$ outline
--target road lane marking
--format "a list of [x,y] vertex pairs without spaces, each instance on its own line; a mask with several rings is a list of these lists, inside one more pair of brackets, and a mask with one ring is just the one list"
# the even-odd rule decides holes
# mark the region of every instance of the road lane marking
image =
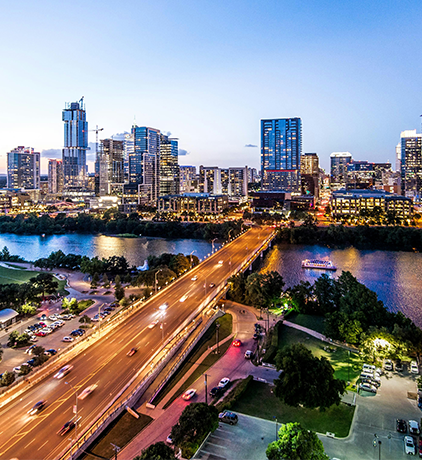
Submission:
[[36,438],[35,438],[27,444],[24,448],[26,449],[32,442],[34,442]]
[[48,440],[37,449],[38,451],[47,444],[49,440]]

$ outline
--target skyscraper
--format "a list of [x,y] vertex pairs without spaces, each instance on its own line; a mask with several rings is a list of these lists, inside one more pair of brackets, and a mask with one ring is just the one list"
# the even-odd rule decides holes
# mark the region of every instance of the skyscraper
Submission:
[[330,181],[332,190],[337,190],[346,187],[347,179],[347,166],[352,160],[352,156],[350,152],[334,152],[330,155],[331,169],[331,174]]
[[270,191],[282,191],[299,192],[300,188],[300,162],[302,146],[301,118],[286,118],[284,119],[265,119],[261,120],[261,165],[262,189]]
[[40,189],[40,152],[34,152],[34,149],[31,147],[18,146],[18,147],[7,153],[7,188],[32,189]]
[[124,142],[120,140],[109,139],[101,140],[99,154],[99,194],[102,196],[111,194],[111,188],[112,184],[124,184]]
[[62,119],[64,123],[64,147],[62,151],[64,181],[66,189],[83,189],[86,185],[86,152],[88,149],[88,124],[86,120],[86,112],[84,107],[83,98],[78,102],[68,103],[62,113]]
[[161,133],[160,141],[159,176],[159,196],[179,194],[180,188],[180,181],[178,159],[178,140],[176,139],[169,138]]
[[48,192],[54,194],[61,193],[63,190],[63,165],[62,160],[50,159],[48,163]]
[[422,193],[422,134],[418,133],[414,130],[406,130],[401,133],[401,149],[400,157],[402,194],[409,197],[420,197]]
[[180,187],[180,193],[189,193],[198,192],[198,183],[196,170],[196,166],[185,166],[179,165]]
[[319,156],[315,153],[306,153],[301,156],[301,178],[302,194],[305,195],[310,194],[316,197],[319,197]]

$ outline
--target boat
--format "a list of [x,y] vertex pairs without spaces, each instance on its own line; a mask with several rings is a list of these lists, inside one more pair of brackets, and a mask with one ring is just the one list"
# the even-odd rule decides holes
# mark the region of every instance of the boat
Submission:
[[337,267],[329,260],[307,259],[302,261],[302,268],[316,269],[329,270],[333,270],[333,271],[337,270]]

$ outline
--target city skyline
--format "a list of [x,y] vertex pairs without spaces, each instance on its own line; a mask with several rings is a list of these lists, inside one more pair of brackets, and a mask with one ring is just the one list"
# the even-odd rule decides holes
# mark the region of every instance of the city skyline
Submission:
[[[260,155],[260,119],[301,117],[303,124],[303,152],[317,152],[322,166],[328,171],[330,153],[337,151],[350,151],[355,159],[394,162],[395,149],[402,130],[420,129],[421,96],[418,87],[421,65],[414,57],[414,49],[421,37],[421,30],[408,26],[408,8],[418,18],[422,5],[413,1],[407,2],[407,8],[394,2],[375,2],[362,9],[360,3],[352,1],[340,6],[335,2],[305,2],[294,8],[287,8],[288,3],[271,1],[263,8],[253,2],[215,2],[211,5],[199,5],[192,1],[184,1],[176,5],[163,1],[146,4],[129,1],[125,7],[108,0],[100,9],[88,4],[57,5],[49,0],[35,6],[29,2],[8,6],[8,20],[0,32],[9,45],[2,53],[3,68],[14,69],[2,74],[0,81],[7,91],[2,100],[0,155],[0,171],[6,171],[6,153],[18,145],[29,145],[42,154],[42,173],[47,172],[47,158],[59,158],[63,143],[63,129],[60,115],[64,104],[85,97],[88,124],[104,128],[104,140],[118,133],[129,132],[134,122],[139,126],[156,126],[180,140],[181,164],[217,164],[221,167],[246,164],[259,169]],[[71,41],[63,31],[82,18],[83,22]],[[102,63],[112,56],[118,64],[105,73],[99,72]],[[92,173],[95,151],[87,151],[89,169]],[[25,119],[25,113],[36,106],[37,118]],[[140,30],[137,17],[149,18]],[[89,143],[94,146],[96,133],[89,133]],[[133,51],[138,49],[142,59],[133,59]],[[76,62],[74,71],[68,62]]]

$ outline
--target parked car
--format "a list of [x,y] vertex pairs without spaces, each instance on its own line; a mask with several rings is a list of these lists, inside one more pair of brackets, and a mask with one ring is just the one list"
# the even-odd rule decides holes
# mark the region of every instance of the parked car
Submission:
[[401,433],[407,433],[407,424],[405,420],[401,419],[397,419],[396,422],[396,430]]
[[167,437],[165,443],[168,445],[172,445],[173,443],[172,437],[171,436],[171,432]]
[[36,347],[36,345],[31,345],[27,350],[26,348],[25,353],[28,354],[32,354],[32,350]]
[[362,369],[365,370],[373,371],[377,368],[376,367],[375,365],[363,364]]
[[72,338],[74,337],[67,336],[63,337],[62,341],[65,342],[71,342],[75,339]]
[[419,370],[418,365],[416,361],[412,361],[410,367],[410,372],[414,374],[419,374]]
[[196,389],[189,389],[182,395],[182,399],[186,400],[190,400],[192,398],[196,395]]
[[210,391],[209,395],[210,394],[213,398],[214,397],[218,396],[221,392],[221,388],[217,387],[213,387]]
[[226,411],[223,412],[219,414],[219,421],[233,425],[237,424],[238,420],[238,418],[237,414],[234,413],[226,410]]
[[361,383],[366,383],[374,386],[379,389],[380,383],[375,381],[371,379],[361,379]]
[[419,424],[417,421],[413,420],[409,420],[408,424],[409,426],[409,433],[416,435],[419,435],[420,433],[420,429]]
[[401,360],[397,360],[395,364],[395,370],[399,372],[402,372],[403,370],[403,362],[402,364]]
[[230,381],[230,379],[228,378],[225,378],[221,379],[218,385],[218,387],[223,388],[227,387],[229,385]]
[[373,393],[377,393],[377,389],[375,386],[368,383],[361,383],[359,386],[359,388],[360,390],[369,392]]
[[36,359],[34,358],[31,359],[26,362],[27,366],[28,365],[32,367],[35,366]]
[[416,450],[414,441],[412,437],[410,436],[405,436],[404,439],[404,450],[406,455],[414,455],[416,454]]
[[55,356],[53,355],[57,354],[57,350],[52,348],[51,349],[47,349],[46,352],[47,354],[48,352],[51,356]]
[[250,350],[246,350],[244,355],[246,359],[251,359],[253,354],[254,353]]

